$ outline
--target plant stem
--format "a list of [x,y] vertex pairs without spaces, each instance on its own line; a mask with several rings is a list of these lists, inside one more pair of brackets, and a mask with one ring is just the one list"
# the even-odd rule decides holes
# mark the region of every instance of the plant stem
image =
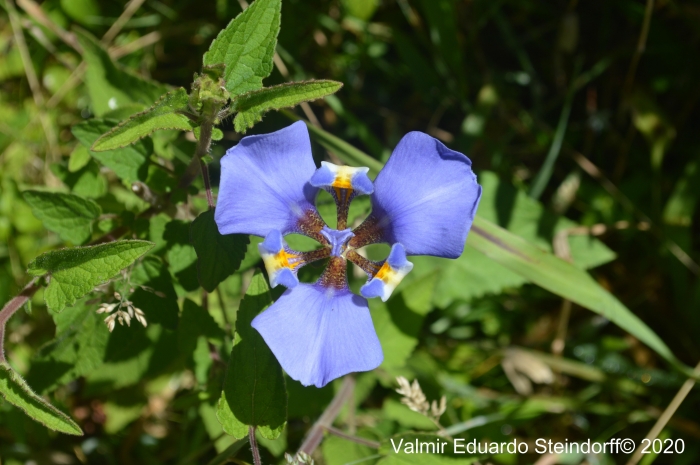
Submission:
[[251,426],[249,428],[249,440],[251,447],[253,458],[254,465],[262,465],[261,459],[260,455],[255,436],[255,427]]
[[38,283],[38,278],[35,277],[28,283],[20,293],[6,304],[0,312],[0,362],[6,362],[4,351],[4,336],[6,324],[10,317],[26,303],[38,290],[41,287]]
[[352,398],[354,390],[355,382],[354,378],[346,375],[339,390],[331,402],[321,416],[312,427],[298,451],[298,453],[302,452],[310,456],[320,444],[323,438],[324,432],[330,427],[342,408],[344,404]]
[[[645,438],[652,442],[656,439],[678,408],[695,385],[696,381],[693,379],[687,379],[652,428]],[[642,457],[643,445],[640,445],[627,463],[627,465],[636,465]],[[700,375],[700,363],[695,367],[694,372],[696,375]]]
[[334,435],[358,444],[366,446],[375,449],[379,449],[380,443],[375,441],[347,434],[340,430],[331,426],[327,426],[326,429],[328,432]]

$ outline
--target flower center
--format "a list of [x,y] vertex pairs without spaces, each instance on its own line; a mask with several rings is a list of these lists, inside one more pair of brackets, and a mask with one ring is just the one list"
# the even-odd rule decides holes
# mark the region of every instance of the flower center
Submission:
[[331,255],[337,257],[342,257],[347,245],[347,243],[355,234],[349,229],[339,230],[331,229],[327,226],[324,226],[320,232],[328,241],[331,249]]

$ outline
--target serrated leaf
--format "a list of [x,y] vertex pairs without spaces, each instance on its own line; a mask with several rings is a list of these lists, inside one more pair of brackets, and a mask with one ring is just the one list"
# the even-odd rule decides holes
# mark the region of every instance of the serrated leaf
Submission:
[[148,106],[152,105],[159,97],[168,91],[167,86],[139,77],[128,72],[112,60],[109,55],[95,38],[85,31],[78,29],[76,35],[83,49],[83,58],[87,65],[85,81],[95,115],[102,116],[107,112],[131,103],[138,103]]
[[5,400],[24,411],[28,416],[50,429],[67,434],[82,436],[83,434],[82,430],[72,419],[32,391],[23,378],[17,373],[12,368],[7,362],[0,362],[0,392]]
[[50,282],[44,293],[44,298],[50,310],[59,312],[69,305],[73,305],[78,299],[91,291],[94,287],[107,282],[121,270],[130,265],[154,246],[152,242],[137,240],[125,240],[92,246],[68,248],[43,254],[29,263],[28,272],[36,277],[49,273],[51,277]]
[[91,151],[100,152],[125,147],[159,130],[172,129],[187,131],[192,130],[192,124],[189,118],[180,112],[188,111],[188,96],[185,88],[178,88],[177,90],[169,92],[161,97],[152,107],[140,113],[133,115],[97,139],[92,146]]
[[198,258],[197,265],[199,284],[208,292],[213,292],[220,283],[238,270],[246,253],[246,249],[249,243],[249,236],[241,234],[221,235],[214,219],[214,210],[210,210],[199,215],[191,225],[190,230],[190,239]]
[[[142,139],[131,145],[118,149],[99,152],[90,151],[91,156],[107,167],[113,170],[118,177],[128,183],[146,180],[148,173],[148,158],[154,149],[151,139]],[[92,119],[73,126],[72,131],[73,135],[87,148],[91,147],[96,140],[116,126],[118,122],[114,120],[100,119]]]
[[243,438],[248,435],[249,427],[256,427],[262,436],[268,439],[276,439],[286,425],[287,396],[282,369],[260,334],[252,328],[251,323],[254,317],[269,306],[272,301],[267,283],[261,272],[256,272],[241,303],[237,314],[235,339],[228,365],[222,394],[218,404],[217,417],[225,432],[237,438]]
[[261,121],[264,113],[271,110],[278,110],[282,108],[292,107],[304,102],[315,100],[337,92],[344,85],[340,82],[328,80],[314,80],[316,81],[297,82],[287,83],[250,92],[235,98],[233,105],[233,110],[238,112],[234,120],[235,131],[243,133],[248,129],[253,127],[255,123]]
[[271,73],[273,65],[273,58],[280,26],[281,0],[256,0],[252,5],[232,20],[226,28],[220,32],[204,56],[203,65],[214,65],[222,63],[226,65],[224,76],[227,90],[234,96],[262,88],[262,80]]
[[62,240],[77,244],[82,244],[90,238],[92,231],[92,224],[99,216],[102,209],[93,201],[76,195],[60,193],[35,191],[30,190],[22,192],[24,199],[30,206],[35,216],[40,219],[46,228],[58,234]]

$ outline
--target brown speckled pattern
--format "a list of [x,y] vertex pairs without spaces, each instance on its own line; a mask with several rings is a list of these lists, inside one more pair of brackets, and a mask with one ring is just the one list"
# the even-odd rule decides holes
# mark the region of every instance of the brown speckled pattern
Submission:
[[360,248],[370,244],[372,244],[384,242],[382,228],[378,225],[378,221],[376,217],[370,214],[361,225],[354,229],[353,232],[355,235],[348,243],[349,246],[353,248]]
[[341,257],[331,256],[327,267],[320,277],[317,283],[325,287],[331,287],[337,289],[348,289],[347,276],[347,261]]

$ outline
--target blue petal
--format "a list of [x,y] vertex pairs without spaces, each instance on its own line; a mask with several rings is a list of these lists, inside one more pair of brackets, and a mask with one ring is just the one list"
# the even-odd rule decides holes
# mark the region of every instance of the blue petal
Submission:
[[296,273],[299,267],[303,262],[300,256],[294,253],[288,249],[281,233],[279,230],[272,230],[258,246],[259,251],[269,277],[271,287],[276,287],[279,283],[288,288],[295,287],[299,282]]
[[266,236],[273,228],[285,234],[297,230],[297,221],[310,209],[315,211],[314,202],[318,189],[307,183],[316,169],[312,156],[307,127],[303,122],[297,122],[284,129],[268,134],[245,137],[221,159],[221,179],[215,215],[220,234],[242,233]]
[[382,301],[387,301],[393,292],[406,275],[413,269],[413,263],[409,262],[406,257],[406,252],[402,244],[396,243],[392,245],[389,256],[375,275],[371,277],[368,281],[360,290],[360,294],[367,298],[380,297]]
[[372,213],[381,231],[382,239],[392,244],[398,242],[404,245],[407,255],[430,255],[448,258],[456,258],[461,255],[481,196],[481,189],[471,168],[471,161],[465,155],[449,149],[435,138],[419,132],[412,132],[404,136],[375,180],[372,198],[373,209]]
[[338,230],[332,229],[325,225],[320,232],[328,241],[331,248],[331,256],[341,256],[342,252],[344,252],[347,241],[354,236],[354,235],[350,229]]
[[294,379],[306,386],[312,385],[322,387],[332,380],[349,373],[372,370],[381,364],[383,357],[382,349],[375,331],[366,300],[346,290],[329,289],[316,285],[302,283],[293,289],[288,290],[268,309],[254,319],[252,325],[262,336],[286,372]]
[[353,167],[342,165],[337,165],[327,162],[321,162],[322,166],[313,175],[310,180],[310,184],[316,187],[332,188],[339,189],[351,189],[358,194],[367,195],[373,193],[373,186],[372,182],[367,175],[369,168],[365,167]]

